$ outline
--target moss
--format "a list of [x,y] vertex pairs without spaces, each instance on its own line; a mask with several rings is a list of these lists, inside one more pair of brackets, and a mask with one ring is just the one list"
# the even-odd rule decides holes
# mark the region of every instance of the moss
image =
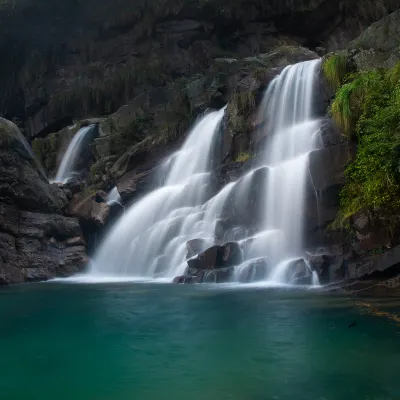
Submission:
[[336,120],[341,120],[347,129],[347,134],[357,141],[357,153],[355,159],[346,168],[346,182],[341,194],[341,203],[336,225],[343,225],[349,217],[359,210],[367,210],[373,218],[383,219],[389,224],[399,219],[400,203],[400,89],[399,64],[391,70],[375,70],[361,73],[351,76],[350,81],[338,90],[332,109]]
[[228,126],[233,134],[245,133],[251,129],[251,115],[255,110],[256,106],[255,93],[252,91],[241,92],[235,91],[232,97],[232,99],[229,103],[227,108],[228,120]]
[[326,59],[323,64],[322,67],[323,72],[331,87],[335,90],[343,83],[344,79],[349,72],[349,63],[347,54],[343,53],[339,53],[331,56]]
[[42,138],[38,138],[32,141],[32,149],[41,164],[45,164],[44,162],[46,158],[46,144],[44,139]]
[[18,130],[17,126],[10,121],[7,120],[0,117],[0,145],[2,146],[6,146],[10,144],[18,134]]
[[239,162],[242,163],[246,162],[251,159],[251,154],[247,152],[241,152],[237,157],[235,161],[235,162]]

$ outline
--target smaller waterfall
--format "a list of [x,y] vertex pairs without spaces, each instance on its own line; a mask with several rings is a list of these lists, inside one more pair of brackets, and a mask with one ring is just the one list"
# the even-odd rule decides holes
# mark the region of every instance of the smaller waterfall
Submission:
[[114,187],[108,194],[106,200],[106,201],[108,205],[112,205],[116,203],[121,205],[121,200],[122,200],[117,188],[118,187]]
[[93,128],[94,124],[86,127],[81,128],[74,136],[69,145],[60,165],[56,175],[54,182],[65,183],[71,178],[83,144],[86,136]]

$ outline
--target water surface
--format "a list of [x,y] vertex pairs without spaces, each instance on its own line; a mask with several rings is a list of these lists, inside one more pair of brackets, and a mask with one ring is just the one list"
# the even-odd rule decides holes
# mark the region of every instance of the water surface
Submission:
[[0,290],[0,399],[15,400],[35,399],[46,400],[126,400],[157,399],[258,400],[277,399],[316,400],[400,399],[400,327],[396,319],[400,312],[400,300],[362,300],[357,304],[351,299],[329,296],[311,292],[273,291],[266,289],[224,289],[212,287],[122,283],[104,284],[84,284],[46,283],[10,287]]

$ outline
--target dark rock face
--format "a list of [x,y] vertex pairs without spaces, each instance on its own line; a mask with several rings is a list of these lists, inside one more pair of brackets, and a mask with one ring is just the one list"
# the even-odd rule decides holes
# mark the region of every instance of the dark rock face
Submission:
[[58,276],[64,276],[79,271],[87,263],[85,245],[81,235],[81,228],[77,219],[62,216],[62,210],[67,204],[66,197],[57,185],[50,185],[46,180],[33,154],[16,126],[7,120],[0,119],[0,269],[0,281],[8,283],[43,280]]
[[397,10],[388,16],[377,22],[368,28],[356,39],[350,45],[350,49],[355,49],[358,53],[354,58],[359,70],[364,70],[379,67],[392,68],[400,59],[400,50],[398,45],[400,37],[400,10]]
[[267,52],[280,45],[296,45],[319,46],[337,49],[356,37],[362,29],[396,9],[396,0],[375,1],[368,0],[361,3],[355,0],[333,2],[329,0],[300,0],[236,1],[230,5],[218,0],[204,2],[195,0],[180,2],[165,0],[153,4],[143,0],[110,2],[104,1],[85,0],[72,5],[65,1],[53,7],[43,1],[38,3],[35,18],[27,18],[32,6],[29,1],[7,5],[0,9],[0,48],[3,54],[10,54],[10,62],[2,64],[0,91],[7,94],[0,104],[0,113],[26,118],[29,135],[35,136],[57,131],[71,122],[73,117],[108,114],[143,91],[143,86],[163,86],[164,77],[186,76],[202,70],[213,59],[228,54],[246,57]]

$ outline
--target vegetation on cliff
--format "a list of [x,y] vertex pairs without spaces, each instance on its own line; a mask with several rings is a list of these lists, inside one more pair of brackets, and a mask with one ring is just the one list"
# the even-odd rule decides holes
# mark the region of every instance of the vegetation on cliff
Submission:
[[349,217],[360,210],[367,210],[371,215],[394,223],[400,209],[400,71],[400,62],[393,68],[388,70],[378,69],[348,75],[345,79],[346,83],[339,88],[331,107],[332,116],[349,138],[357,142],[357,152],[354,160],[346,167],[346,182],[341,194],[341,207],[337,223],[342,224]]

